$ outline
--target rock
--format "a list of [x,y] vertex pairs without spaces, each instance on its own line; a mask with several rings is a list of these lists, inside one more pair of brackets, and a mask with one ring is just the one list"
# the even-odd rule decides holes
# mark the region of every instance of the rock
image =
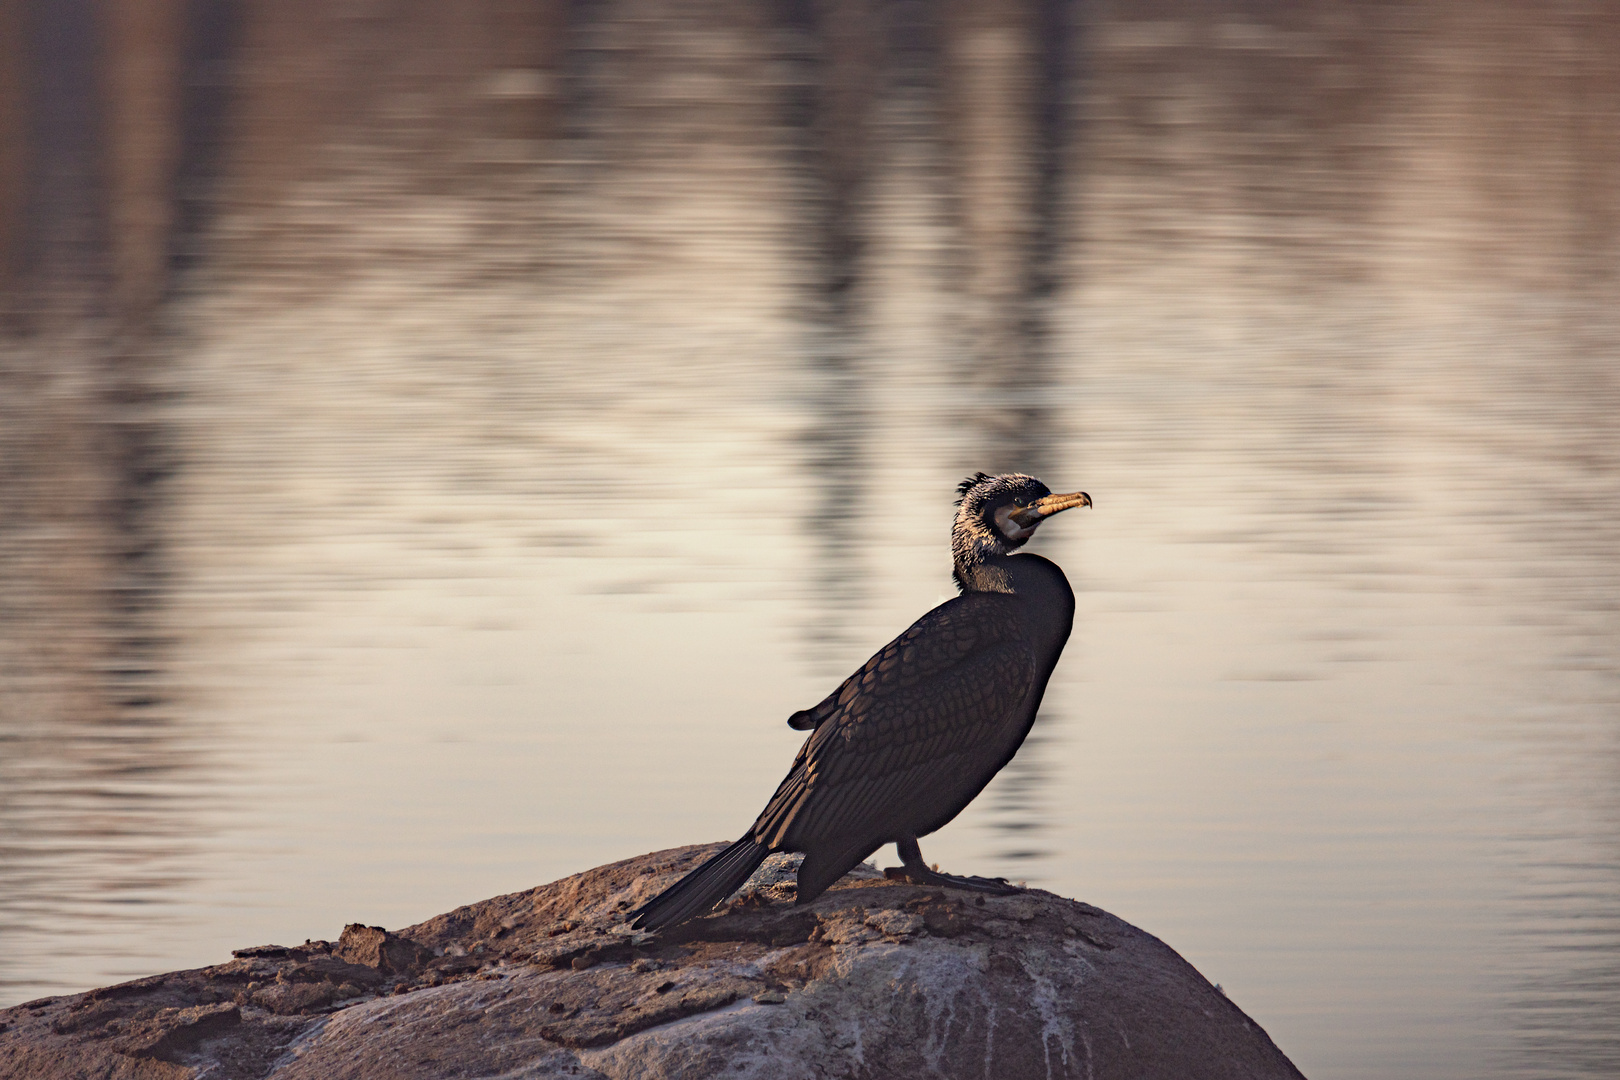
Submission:
[[392,974],[407,973],[414,970],[431,957],[430,953],[415,942],[389,933],[383,927],[370,927],[355,923],[345,927],[336,946],[332,950],[335,956],[352,964],[367,967],[383,973]]
[[135,1058],[155,1058],[174,1062],[209,1038],[218,1036],[241,1024],[241,1011],[236,1005],[215,1005],[163,1010],[149,1019],[134,1025],[134,1030],[118,1042],[117,1048],[122,1054]]
[[775,856],[721,912],[653,936],[628,930],[623,915],[721,847],[704,845],[650,854],[456,910],[394,933],[353,923],[337,941],[243,949],[228,963],[0,1010],[0,1080],[95,1077],[153,1080],[321,1080],[516,1075],[528,1078],[889,1077],[1147,1077],[1263,1080],[1300,1076],[1260,1028],[1161,941],[1096,908],[1035,890],[1000,898],[918,887],[860,868],[806,907],[791,905],[793,860]]

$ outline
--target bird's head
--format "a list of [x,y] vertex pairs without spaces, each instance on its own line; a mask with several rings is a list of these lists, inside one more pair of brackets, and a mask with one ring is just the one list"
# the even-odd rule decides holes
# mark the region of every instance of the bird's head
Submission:
[[974,565],[993,555],[1003,555],[1022,546],[1046,518],[1071,508],[1091,505],[1091,498],[1084,492],[1054,494],[1040,480],[1025,474],[1005,474],[993,476],[980,472],[965,479],[958,487],[958,510],[953,528],[953,551],[957,568]]

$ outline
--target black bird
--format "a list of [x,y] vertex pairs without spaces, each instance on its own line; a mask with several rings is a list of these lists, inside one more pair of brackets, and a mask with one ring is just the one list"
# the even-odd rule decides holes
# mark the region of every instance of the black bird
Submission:
[[706,912],[745,882],[769,854],[782,850],[806,854],[798,871],[796,903],[806,904],[884,844],[895,842],[907,878],[915,882],[998,892],[1014,891],[1002,880],[941,874],[927,868],[917,842],[953,819],[1015,754],[1033,723],[1047,683],[1071,631],[1074,595],[1060,568],[1038,554],[1008,554],[1025,543],[1045,517],[1092,502],[1087,493],[1055,494],[1031,475],[978,473],[962,481],[952,535],[953,575],[961,595],[932,610],[863,665],[820,703],[789,718],[792,728],[813,730],[769,804],[743,837],[632,914],[633,927],[658,930]]

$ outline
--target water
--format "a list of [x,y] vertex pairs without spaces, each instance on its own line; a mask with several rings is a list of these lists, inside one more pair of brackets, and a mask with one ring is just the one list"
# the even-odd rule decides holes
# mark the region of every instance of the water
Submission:
[[[1620,1071],[1620,419],[1616,382],[1620,28],[1600,8],[1430,4],[1384,9],[1001,8],[938,23],[924,6],[812,10],[619,3],[568,7],[563,45],[500,19],[379,21],[359,6],[298,27],[246,6],[234,35],[238,92],[218,156],[215,203],[149,339],[11,346],[6,487],[0,737],[0,1001],[12,1002],[217,959],[243,944],[333,936],[348,920],[393,925],[661,846],[735,837],[773,790],[800,738],[783,723],[950,590],[946,542],[954,483],[971,470],[1025,467],[1097,504],[1046,525],[1034,546],[1065,567],[1078,592],[1077,625],[1032,741],[981,798],[923,849],[947,869],[1017,878],[1107,907],[1176,946],[1316,1078],[1605,1077]],[[142,390],[110,403],[85,387],[111,362]],[[292,54],[308,62],[308,86],[271,79]]]

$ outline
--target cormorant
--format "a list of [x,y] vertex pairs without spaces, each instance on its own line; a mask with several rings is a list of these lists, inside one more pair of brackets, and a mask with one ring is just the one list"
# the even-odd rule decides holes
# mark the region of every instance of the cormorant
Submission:
[[917,841],[951,821],[1014,755],[1033,725],[1047,683],[1071,631],[1074,595],[1060,567],[1037,554],[1008,554],[1025,543],[1044,519],[1069,508],[1092,505],[1087,493],[1054,494],[1032,475],[977,473],[961,482],[952,538],[955,581],[961,594],[927,613],[815,706],[791,715],[789,726],[812,732],[771,800],[746,835],[629,916],[635,928],[660,929],[705,913],[744,883],[771,852],[804,852],[798,873],[796,903],[807,903],[886,843],[895,843],[907,878],[915,882],[997,892],[1014,891],[1002,880],[939,874],[925,865]]

